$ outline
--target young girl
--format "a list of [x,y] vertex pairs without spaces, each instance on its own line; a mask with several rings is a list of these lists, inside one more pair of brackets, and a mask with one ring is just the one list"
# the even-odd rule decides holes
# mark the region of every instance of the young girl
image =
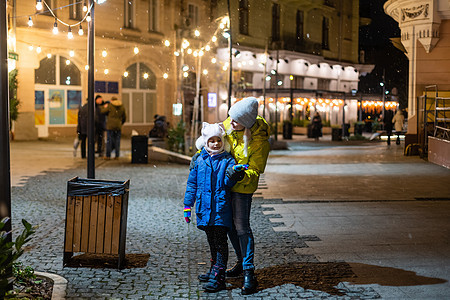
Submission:
[[230,196],[231,187],[244,175],[242,166],[235,166],[235,160],[229,153],[224,150],[224,139],[225,132],[222,126],[218,124],[210,124],[203,122],[202,134],[196,142],[196,147],[201,150],[200,154],[195,163],[194,168],[190,171],[184,201],[184,214],[186,222],[190,223],[191,211],[191,207],[196,204],[195,210],[197,217],[197,227],[205,231],[210,249],[211,255],[211,267],[209,272],[198,276],[200,281],[208,281],[203,287],[206,292],[216,292],[225,289],[225,273],[228,257],[227,231],[232,228],[232,210]]

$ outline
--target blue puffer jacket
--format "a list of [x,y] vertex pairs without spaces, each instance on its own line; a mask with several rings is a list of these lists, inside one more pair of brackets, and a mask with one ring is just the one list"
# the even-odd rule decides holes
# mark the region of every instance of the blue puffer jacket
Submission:
[[188,179],[184,201],[184,205],[192,207],[196,203],[195,210],[197,217],[197,225],[201,230],[203,226],[225,226],[231,229],[232,225],[232,212],[230,192],[232,186],[236,183],[226,176],[226,172],[227,168],[235,165],[235,160],[227,151],[210,157],[207,151],[203,148],[196,162],[195,166],[190,172]]

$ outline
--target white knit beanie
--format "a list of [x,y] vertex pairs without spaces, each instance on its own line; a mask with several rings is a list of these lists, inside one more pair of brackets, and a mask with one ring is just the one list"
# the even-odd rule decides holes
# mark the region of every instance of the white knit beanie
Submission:
[[[225,132],[224,127],[217,123],[211,124],[204,122],[203,123],[201,133],[203,134],[198,138],[196,142],[196,147],[200,150],[203,146],[207,149],[209,153],[216,154],[222,152],[224,149],[224,138]],[[219,137],[222,141],[222,148],[218,150],[212,150],[208,147],[207,143],[210,138],[215,136]]]
[[247,128],[251,128],[255,124],[258,113],[258,100],[254,97],[248,97],[236,103],[230,108],[229,113],[230,117],[235,121]]

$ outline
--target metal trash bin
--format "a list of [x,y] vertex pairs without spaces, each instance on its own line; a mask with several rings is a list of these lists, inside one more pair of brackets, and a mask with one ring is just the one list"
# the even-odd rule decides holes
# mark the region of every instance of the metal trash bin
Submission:
[[132,163],[136,163],[147,164],[148,162],[148,137],[145,135],[139,135],[135,136],[132,136]]
[[99,254],[118,254],[118,268],[123,269],[125,260],[125,249],[129,186],[129,180],[124,182],[120,181],[111,181],[91,179],[82,179],[75,177],[68,181],[67,190],[66,213],[64,246],[63,265],[66,266],[72,258],[75,252],[79,252]]

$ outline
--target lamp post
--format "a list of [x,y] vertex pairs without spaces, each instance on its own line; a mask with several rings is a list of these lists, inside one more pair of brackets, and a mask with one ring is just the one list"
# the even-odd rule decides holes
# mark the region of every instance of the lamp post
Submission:
[[94,65],[95,45],[95,32],[94,25],[95,21],[94,14],[95,0],[89,0],[88,4],[91,8],[90,12],[91,20],[88,24],[88,63],[89,67],[88,72],[88,142],[87,165],[87,177],[91,179],[95,179],[95,157],[94,148],[95,144],[94,137],[94,112],[95,108],[94,91],[94,73],[95,69]]
[[228,28],[229,32],[228,44],[229,48],[229,72],[228,101],[228,110],[230,109],[231,105],[232,82],[232,44],[231,17],[231,13],[230,0],[227,0],[228,12],[229,24]]

